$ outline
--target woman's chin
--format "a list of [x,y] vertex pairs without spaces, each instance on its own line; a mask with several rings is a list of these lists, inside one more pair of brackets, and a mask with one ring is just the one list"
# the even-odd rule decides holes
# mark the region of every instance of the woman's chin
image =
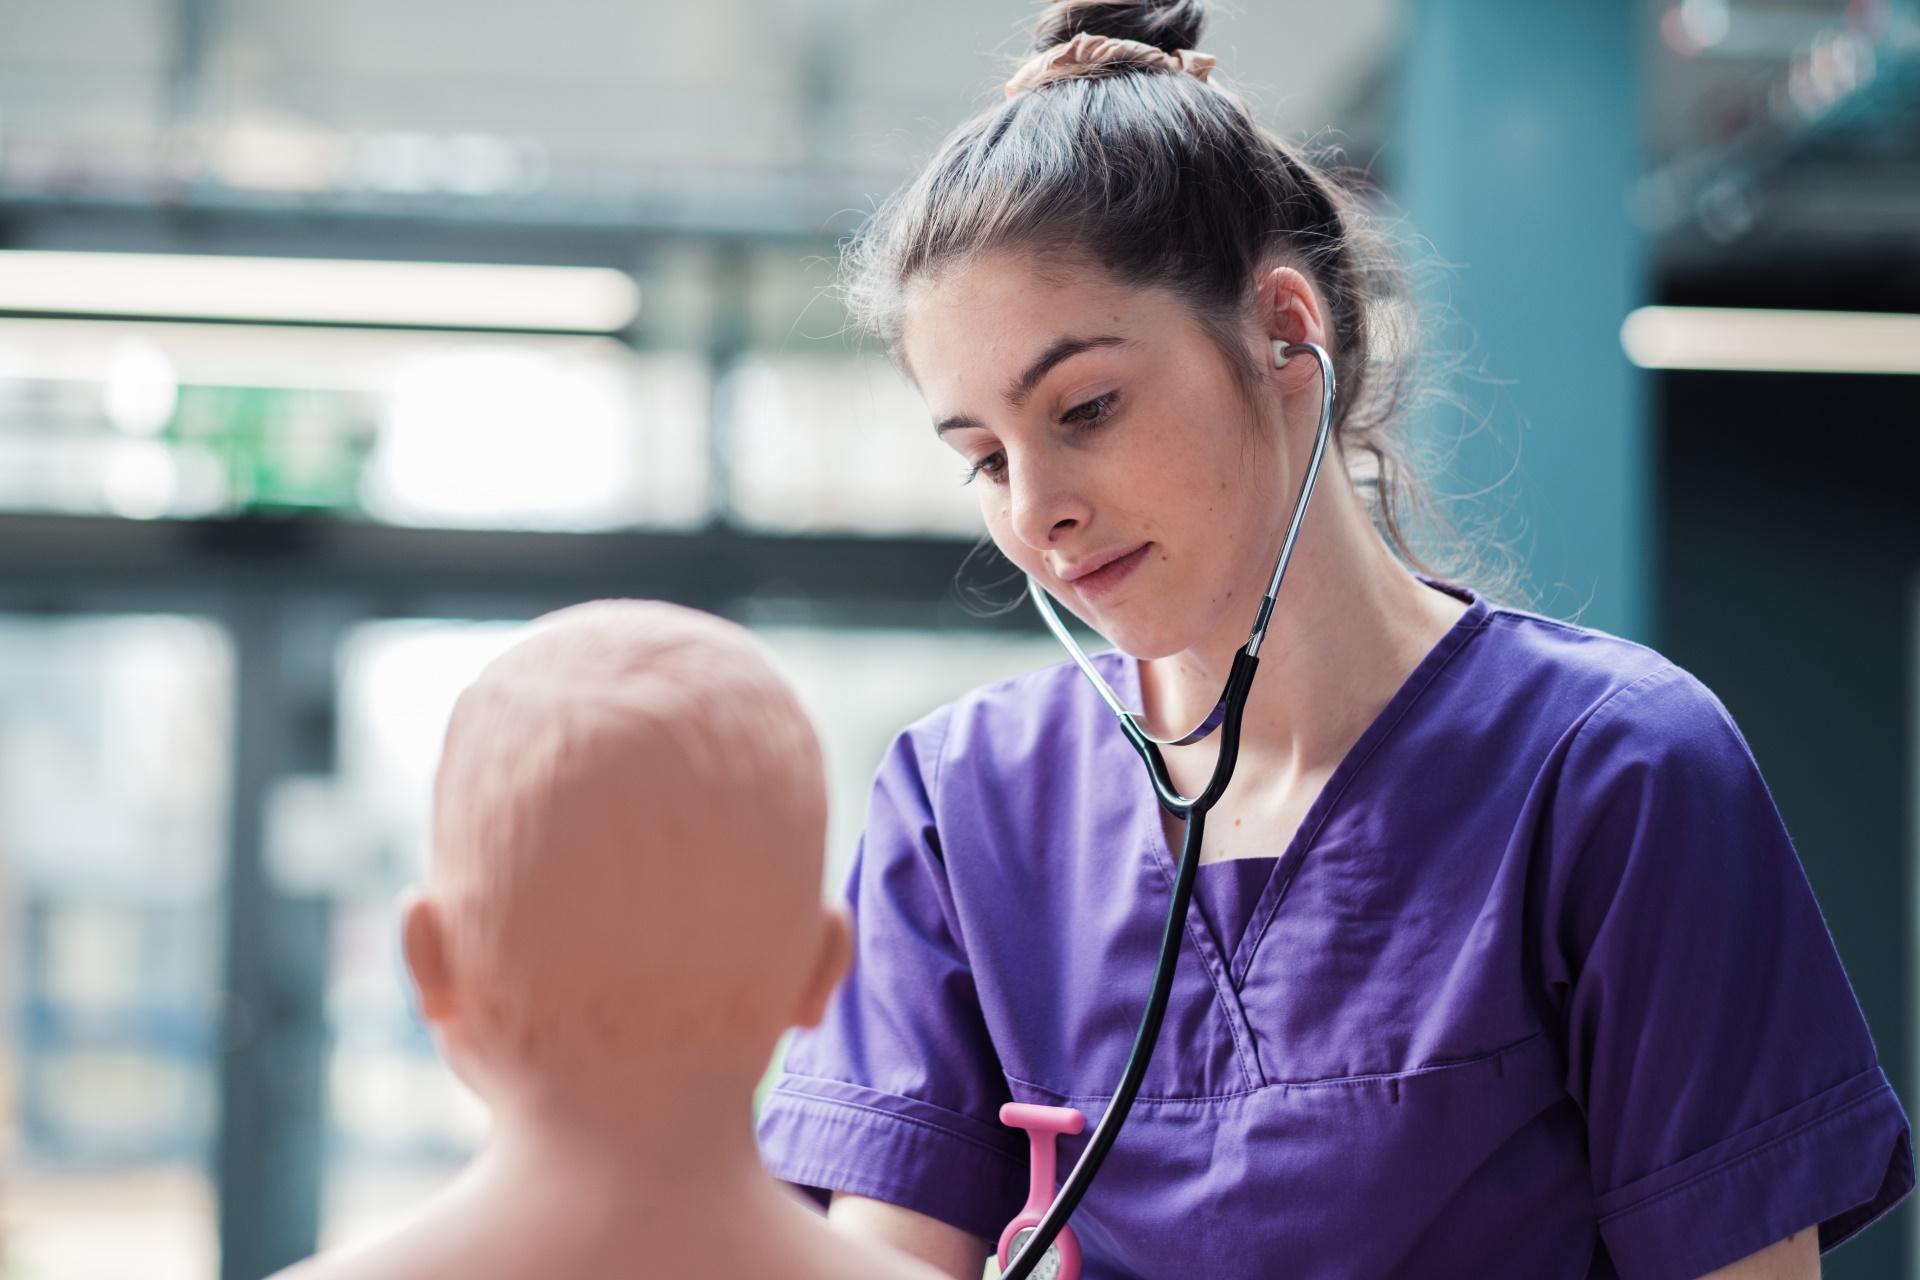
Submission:
[[[1078,597],[1070,588],[1050,592],[1079,622],[1095,631],[1107,644],[1134,659],[1150,661],[1173,656],[1200,642],[1191,626],[1175,625],[1176,610],[1170,611],[1164,603],[1134,589],[1136,584],[1130,580],[1123,589],[1096,603]],[[1143,603],[1154,599],[1154,607],[1142,608]]]
[[[1241,628],[1251,626],[1251,616],[1242,624],[1230,615],[1224,619],[1214,616],[1201,604],[1185,610],[1171,600],[1156,600],[1152,608],[1142,608],[1138,600],[1116,601],[1119,607],[1091,608],[1081,601],[1073,611],[1114,648],[1140,661],[1153,661],[1195,651],[1211,652],[1219,637],[1219,627],[1228,621],[1236,624],[1235,638],[1227,642],[1237,646],[1247,633]],[[1194,623],[1213,624],[1212,630]]]
[[1150,661],[1173,656],[1189,647],[1187,643],[1169,636],[1166,629],[1129,623],[1123,618],[1103,618],[1095,617],[1082,619],[1101,635],[1113,648],[1136,660]]

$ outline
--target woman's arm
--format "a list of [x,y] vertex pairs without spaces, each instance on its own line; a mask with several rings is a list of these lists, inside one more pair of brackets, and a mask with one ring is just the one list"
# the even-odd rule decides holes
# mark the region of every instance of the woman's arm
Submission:
[[[834,1227],[860,1237],[879,1241],[925,1262],[958,1280],[981,1280],[992,1247],[982,1239],[926,1215],[872,1198],[835,1192],[827,1215]],[[1732,1273],[1740,1280],[1771,1280],[1776,1275],[1800,1280],[1799,1273],[1754,1272],[1750,1278],[1746,1273]]]
[[1816,1228],[1807,1228],[1761,1251],[1710,1274],[1701,1280],[1819,1280],[1821,1273],[1818,1248],[1818,1232]]

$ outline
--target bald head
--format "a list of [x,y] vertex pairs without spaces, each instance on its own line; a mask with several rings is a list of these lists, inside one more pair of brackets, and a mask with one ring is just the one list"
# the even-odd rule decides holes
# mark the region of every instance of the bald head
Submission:
[[587,1054],[761,1055],[790,1020],[820,946],[823,916],[819,893],[826,818],[825,790],[818,741],[797,700],[746,630],[709,615],[659,602],[606,601],[551,614],[532,636],[490,664],[455,706],[438,779],[428,894],[437,907],[468,1034],[518,1059],[562,1062]]

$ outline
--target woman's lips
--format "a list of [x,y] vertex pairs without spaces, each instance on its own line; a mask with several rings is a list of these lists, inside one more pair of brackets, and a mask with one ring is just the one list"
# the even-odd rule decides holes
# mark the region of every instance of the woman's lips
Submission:
[[1113,591],[1143,563],[1152,544],[1145,543],[1091,571],[1068,580],[1073,588],[1083,600],[1092,602]]

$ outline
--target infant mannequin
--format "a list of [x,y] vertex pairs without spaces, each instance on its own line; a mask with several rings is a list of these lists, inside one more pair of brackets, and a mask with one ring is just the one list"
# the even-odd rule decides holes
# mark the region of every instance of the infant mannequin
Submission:
[[782,1030],[818,1020],[851,955],[848,925],[819,895],[826,806],[819,743],[793,696],[745,630],[707,615],[657,602],[605,601],[552,614],[530,638],[493,662],[457,702],[435,788],[435,828],[427,884],[406,904],[402,936],[422,1011],[450,1065],[492,1106],[494,1128],[485,1149],[458,1179],[390,1235],[295,1267],[297,1280],[530,1280],[665,1276],[935,1280],[935,1272],[883,1248],[838,1235],[762,1170],[752,1132],[751,1097]]

